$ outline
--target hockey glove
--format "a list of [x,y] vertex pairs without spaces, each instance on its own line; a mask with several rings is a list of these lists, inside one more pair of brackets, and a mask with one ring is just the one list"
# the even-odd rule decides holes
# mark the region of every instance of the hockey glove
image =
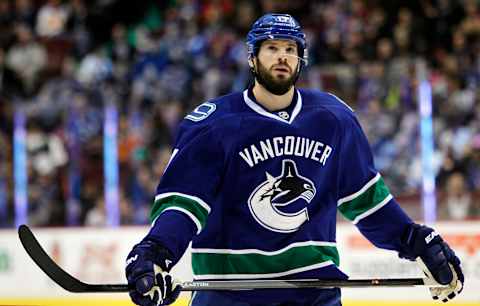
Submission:
[[433,229],[423,225],[416,224],[412,224],[407,230],[402,240],[404,251],[398,253],[400,257],[410,260],[417,260],[426,276],[434,280],[441,285],[447,285],[444,287],[433,287],[429,289],[434,300],[442,300],[444,303],[453,298],[463,290],[464,278],[459,259],[445,241]]
[[126,265],[126,275],[130,289],[129,293],[132,300],[135,304],[143,306],[151,306],[170,305],[178,298],[181,287],[172,277],[168,272],[172,261],[169,251],[151,240],[144,240],[133,247],[127,258]]

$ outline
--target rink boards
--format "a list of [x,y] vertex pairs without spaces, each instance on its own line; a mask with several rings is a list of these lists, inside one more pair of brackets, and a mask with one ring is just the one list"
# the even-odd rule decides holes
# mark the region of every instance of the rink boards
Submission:
[[[148,227],[127,227],[116,229],[94,229],[90,228],[56,229],[32,229],[40,242],[57,263],[70,273],[83,281],[91,283],[124,283],[124,260],[132,245],[146,233]],[[54,306],[73,305],[103,305],[107,306],[130,305],[128,294],[96,295],[72,294],[64,291],[45,276],[26,255],[14,230],[0,230],[0,305],[49,305]],[[390,278],[399,277],[420,277],[421,273],[416,264],[399,259],[395,253],[375,248],[359,234],[355,227],[349,224],[343,224],[338,227],[337,242],[341,257],[341,268],[353,278],[374,277]],[[480,224],[472,222],[463,223],[445,223],[434,225],[462,259],[467,281],[465,290],[455,303],[448,303],[448,305],[480,305]],[[410,305],[440,305],[433,302],[426,288],[364,288],[343,290],[344,305],[351,306],[376,305]],[[189,260],[188,251],[173,271],[174,275],[181,280],[188,280],[192,278]],[[183,299],[174,305],[181,306],[188,305],[188,294]]]
[[[133,306],[134,304],[127,299],[47,299],[43,298],[39,299],[0,299],[0,305],[17,306],[17,305],[30,306],[42,305],[49,306]],[[343,300],[343,306],[437,306],[442,304],[439,302],[429,302],[399,301],[381,301],[377,300],[367,301],[361,301]],[[453,306],[476,306],[480,305],[480,302],[455,302],[451,301],[446,305]],[[175,306],[188,306],[188,298],[182,298],[172,305]]]

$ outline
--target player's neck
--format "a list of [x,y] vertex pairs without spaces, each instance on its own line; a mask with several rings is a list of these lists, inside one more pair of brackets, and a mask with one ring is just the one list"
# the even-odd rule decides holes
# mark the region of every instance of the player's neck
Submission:
[[266,89],[260,84],[256,80],[253,89],[253,93],[257,102],[269,111],[274,111],[286,108],[291,104],[294,94],[294,86],[291,87],[290,90],[283,95],[275,95],[270,92]]

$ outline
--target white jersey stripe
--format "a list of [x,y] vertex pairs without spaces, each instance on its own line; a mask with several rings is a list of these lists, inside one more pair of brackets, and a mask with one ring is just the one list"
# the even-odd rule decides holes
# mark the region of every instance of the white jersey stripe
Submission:
[[260,114],[267,117],[278,120],[285,123],[291,124],[295,118],[300,112],[302,108],[302,98],[300,93],[297,89],[297,95],[298,97],[296,103],[289,121],[286,120],[274,114],[267,111],[260,106],[249,98],[248,95],[248,89],[243,92],[244,101],[251,109]]
[[341,99],[335,95],[331,93],[329,93],[327,92],[328,95],[332,96],[347,107],[349,110],[350,108],[350,111],[354,112],[354,110],[345,102]]
[[[201,232],[202,228],[200,221],[196,218],[197,217],[187,210],[179,207],[177,207],[171,206],[173,207],[169,207],[162,211],[162,212],[160,215],[165,212],[169,210],[179,211],[187,215],[195,224],[197,228],[197,235]],[[154,223],[156,221],[155,219]]]
[[296,242],[289,245],[281,249],[274,251],[265,251],[257,249],[222,249],[200,248],[192,248],[192,253],[203,253],[224,254],[257,254],[269,256],[274,256],[282,253],[288,250],[296,247],[311,246],[325,246],[336,247],[336,242],[314,241],[305,241],[303,242]]
[[372,214],[377,211],[388,203],[393,197],[390,193],[384,200],[375,206],[361,214],[356,217],[352,222],[353,224],[357,224],[359,221],[368,216]]
[[377,173],[375,177],[368,182],[358,191],[350,195],[345,197],[338,200],[337,205],[338,206],[339,206],[356,198],[363,194],[366,190],[376,183],[380,178],[381,177],[380,173]]

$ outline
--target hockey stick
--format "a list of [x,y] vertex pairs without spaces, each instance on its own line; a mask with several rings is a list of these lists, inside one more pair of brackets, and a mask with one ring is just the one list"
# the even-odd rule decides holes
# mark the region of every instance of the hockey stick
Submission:
[[[189,281],[181,283],[182,291],[219,290],[242,290],[265,289],[287,289],[310,288],[354,287],[394,287],[417,286],[426,286],[433,287],[439,285],[425,278],[401,278],[399,279],[367,279],[345,280],[317,280],[313,279],[305,280],[236,280],[214,281]],[[77,279],[65,271],[55,263],[43,249],[28,226],[22,224],[18,230],[20,240],[27,253],[40,269],[55,282],[64,289],[71,292],[80,293],[117,292],[128,292],[129,288],[127,284],[91,284],[85,283]]]

